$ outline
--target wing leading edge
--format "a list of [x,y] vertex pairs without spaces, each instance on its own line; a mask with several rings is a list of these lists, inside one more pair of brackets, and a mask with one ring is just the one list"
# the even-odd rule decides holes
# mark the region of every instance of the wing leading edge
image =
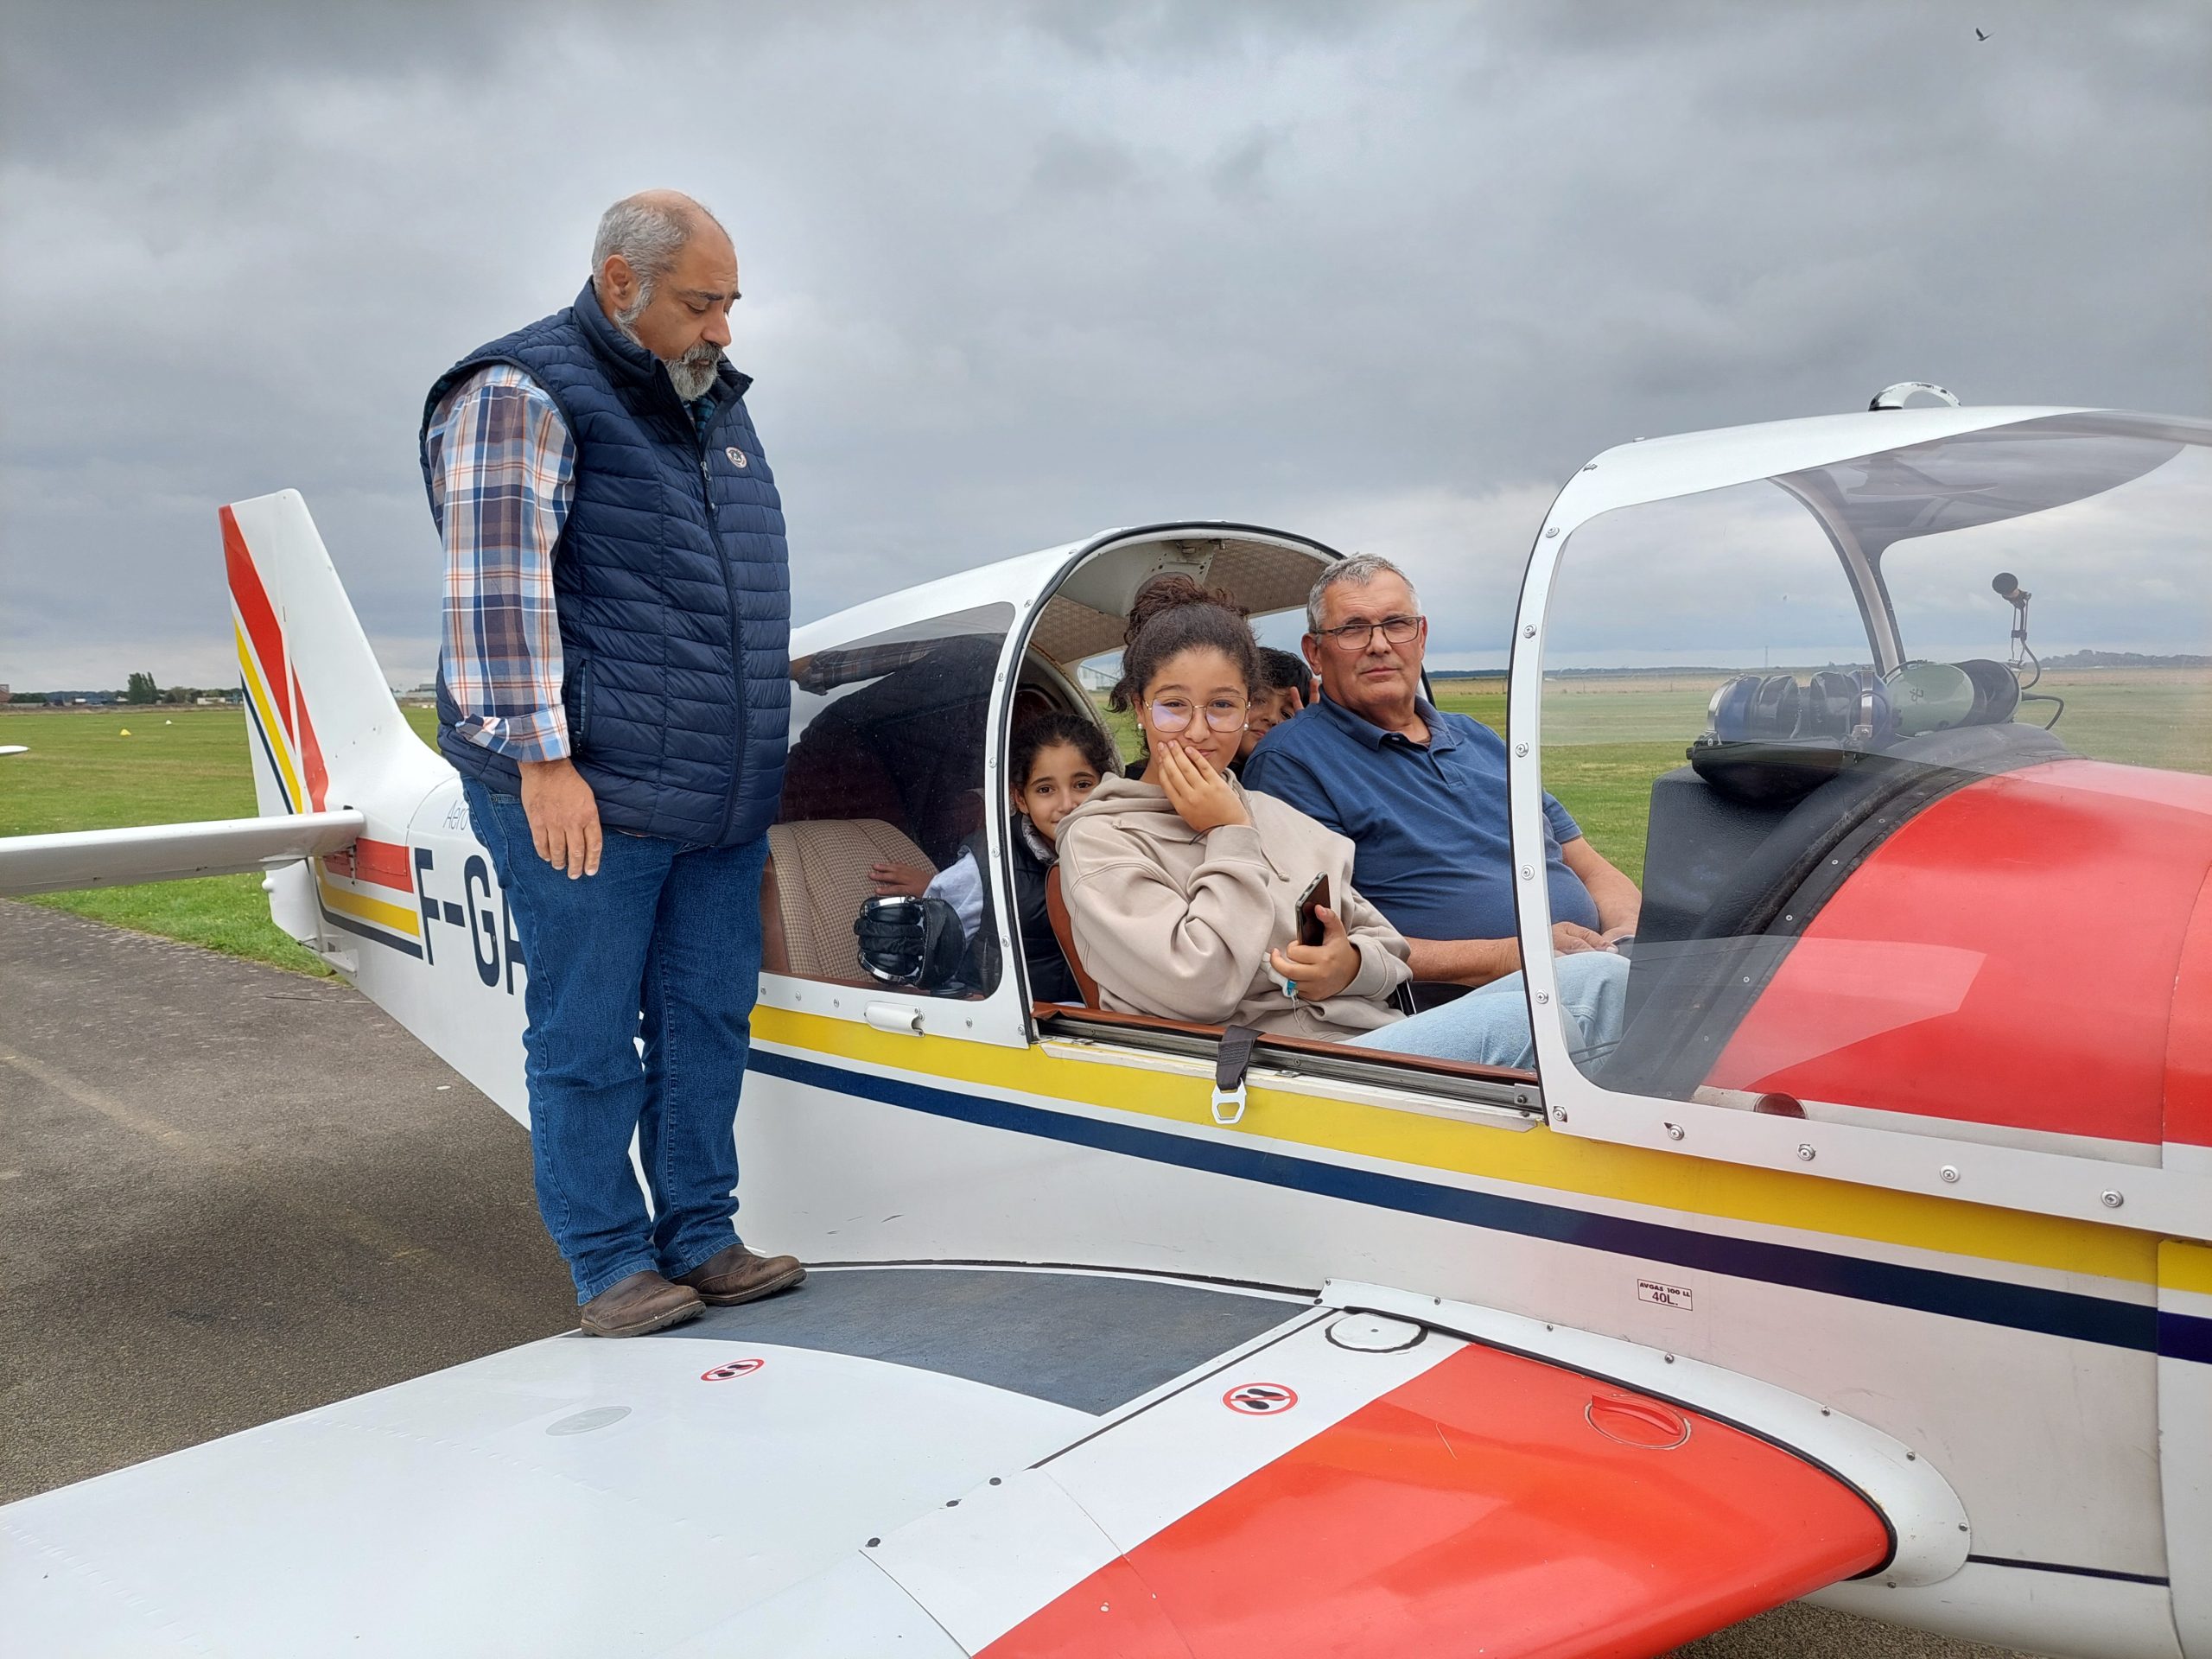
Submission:
[[870,1554],[968,1652],[988,1659],[1106,1655],[1128,1659],[1467,1652],[1523,1659],[1655,1654],[1885,1561],[1891,1535],[1874,1507],[1840,1480],[1779,1446],[1712,1418],[1547,1363],[1399,1321],[1353,1313],[1318,1322],[1094,1439],[886,1538]]

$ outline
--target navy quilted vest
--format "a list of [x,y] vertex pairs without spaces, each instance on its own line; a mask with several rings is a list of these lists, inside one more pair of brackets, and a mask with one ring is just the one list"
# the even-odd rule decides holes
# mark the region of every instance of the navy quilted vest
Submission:
[[[554,562],[565,706],[575,765],[593,788],[606,826],[701,845],[731,846],[761,836],[777,814],[787,740],[789,598],[784,522],[775,485],[742,399],[750,379],[722,365],[710,428],[702,435],[658,360],[608,322],[588,283],[572,307],[474,351],[442,375],[428,395],[420,442],[426,486],[429,476],[428,432],[439,402],[454,385],[492,363],[512,364],[543,388],[561,410],[577,450],[574,495]],[[519,792],[516,763],[461,737],[442,671],[439,683],[440,750],[460,771],[504,793]]]

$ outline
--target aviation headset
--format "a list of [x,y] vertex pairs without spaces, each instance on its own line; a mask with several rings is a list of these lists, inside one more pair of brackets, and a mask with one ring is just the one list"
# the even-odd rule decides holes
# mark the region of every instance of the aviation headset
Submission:
[[1876,747],[1895,733],[1895,719],[1888,686],[1881,677],[1867,671],[1829,671],[1815,674],[1804,687],[1792,675],[1738,675],[1720,685],[1709,702],[1707,738],[1713,742],[1776,742],[1823,738],[1855,747]]
[[1709,702],[1707,742],[1751,742],[1769,743],[1822,740],[1854,749],[1877,748],[1894,739],[1972,724],[1994,724],[2011,719],[2020,698],[2018,680],[2005,665],[1982,658],[1960,663],[1908,662],[1883,677],[1867,671],[1830,671],[1815,674],[1804,687],[1791,675],[1738,675],[1721,684]]

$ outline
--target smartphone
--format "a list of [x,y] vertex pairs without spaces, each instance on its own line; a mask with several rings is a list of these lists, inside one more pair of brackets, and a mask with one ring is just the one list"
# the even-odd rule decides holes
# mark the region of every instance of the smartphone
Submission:
[[1321,945],[1325,938],[1325,930],[1318,913],[1319,909],[1332,905],[1330,883],[1326,874],[1316,876],[1298,899],[1295,912],[1297,938],[1300,944],[1310,947]]

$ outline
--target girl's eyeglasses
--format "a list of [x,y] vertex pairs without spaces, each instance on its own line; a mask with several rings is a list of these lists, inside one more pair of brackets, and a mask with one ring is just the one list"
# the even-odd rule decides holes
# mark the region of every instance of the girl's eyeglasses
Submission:
[[[1244,725],[1249,706],[1249,700],[1218,698],[1204,704],[1205,725],[1217,733],[1237,731]],[[1153,725],[1162,733],[1181,733],[1191,727],[1195,713],[1192,704],[1179,698],[1152,702],[1149,708]]]

